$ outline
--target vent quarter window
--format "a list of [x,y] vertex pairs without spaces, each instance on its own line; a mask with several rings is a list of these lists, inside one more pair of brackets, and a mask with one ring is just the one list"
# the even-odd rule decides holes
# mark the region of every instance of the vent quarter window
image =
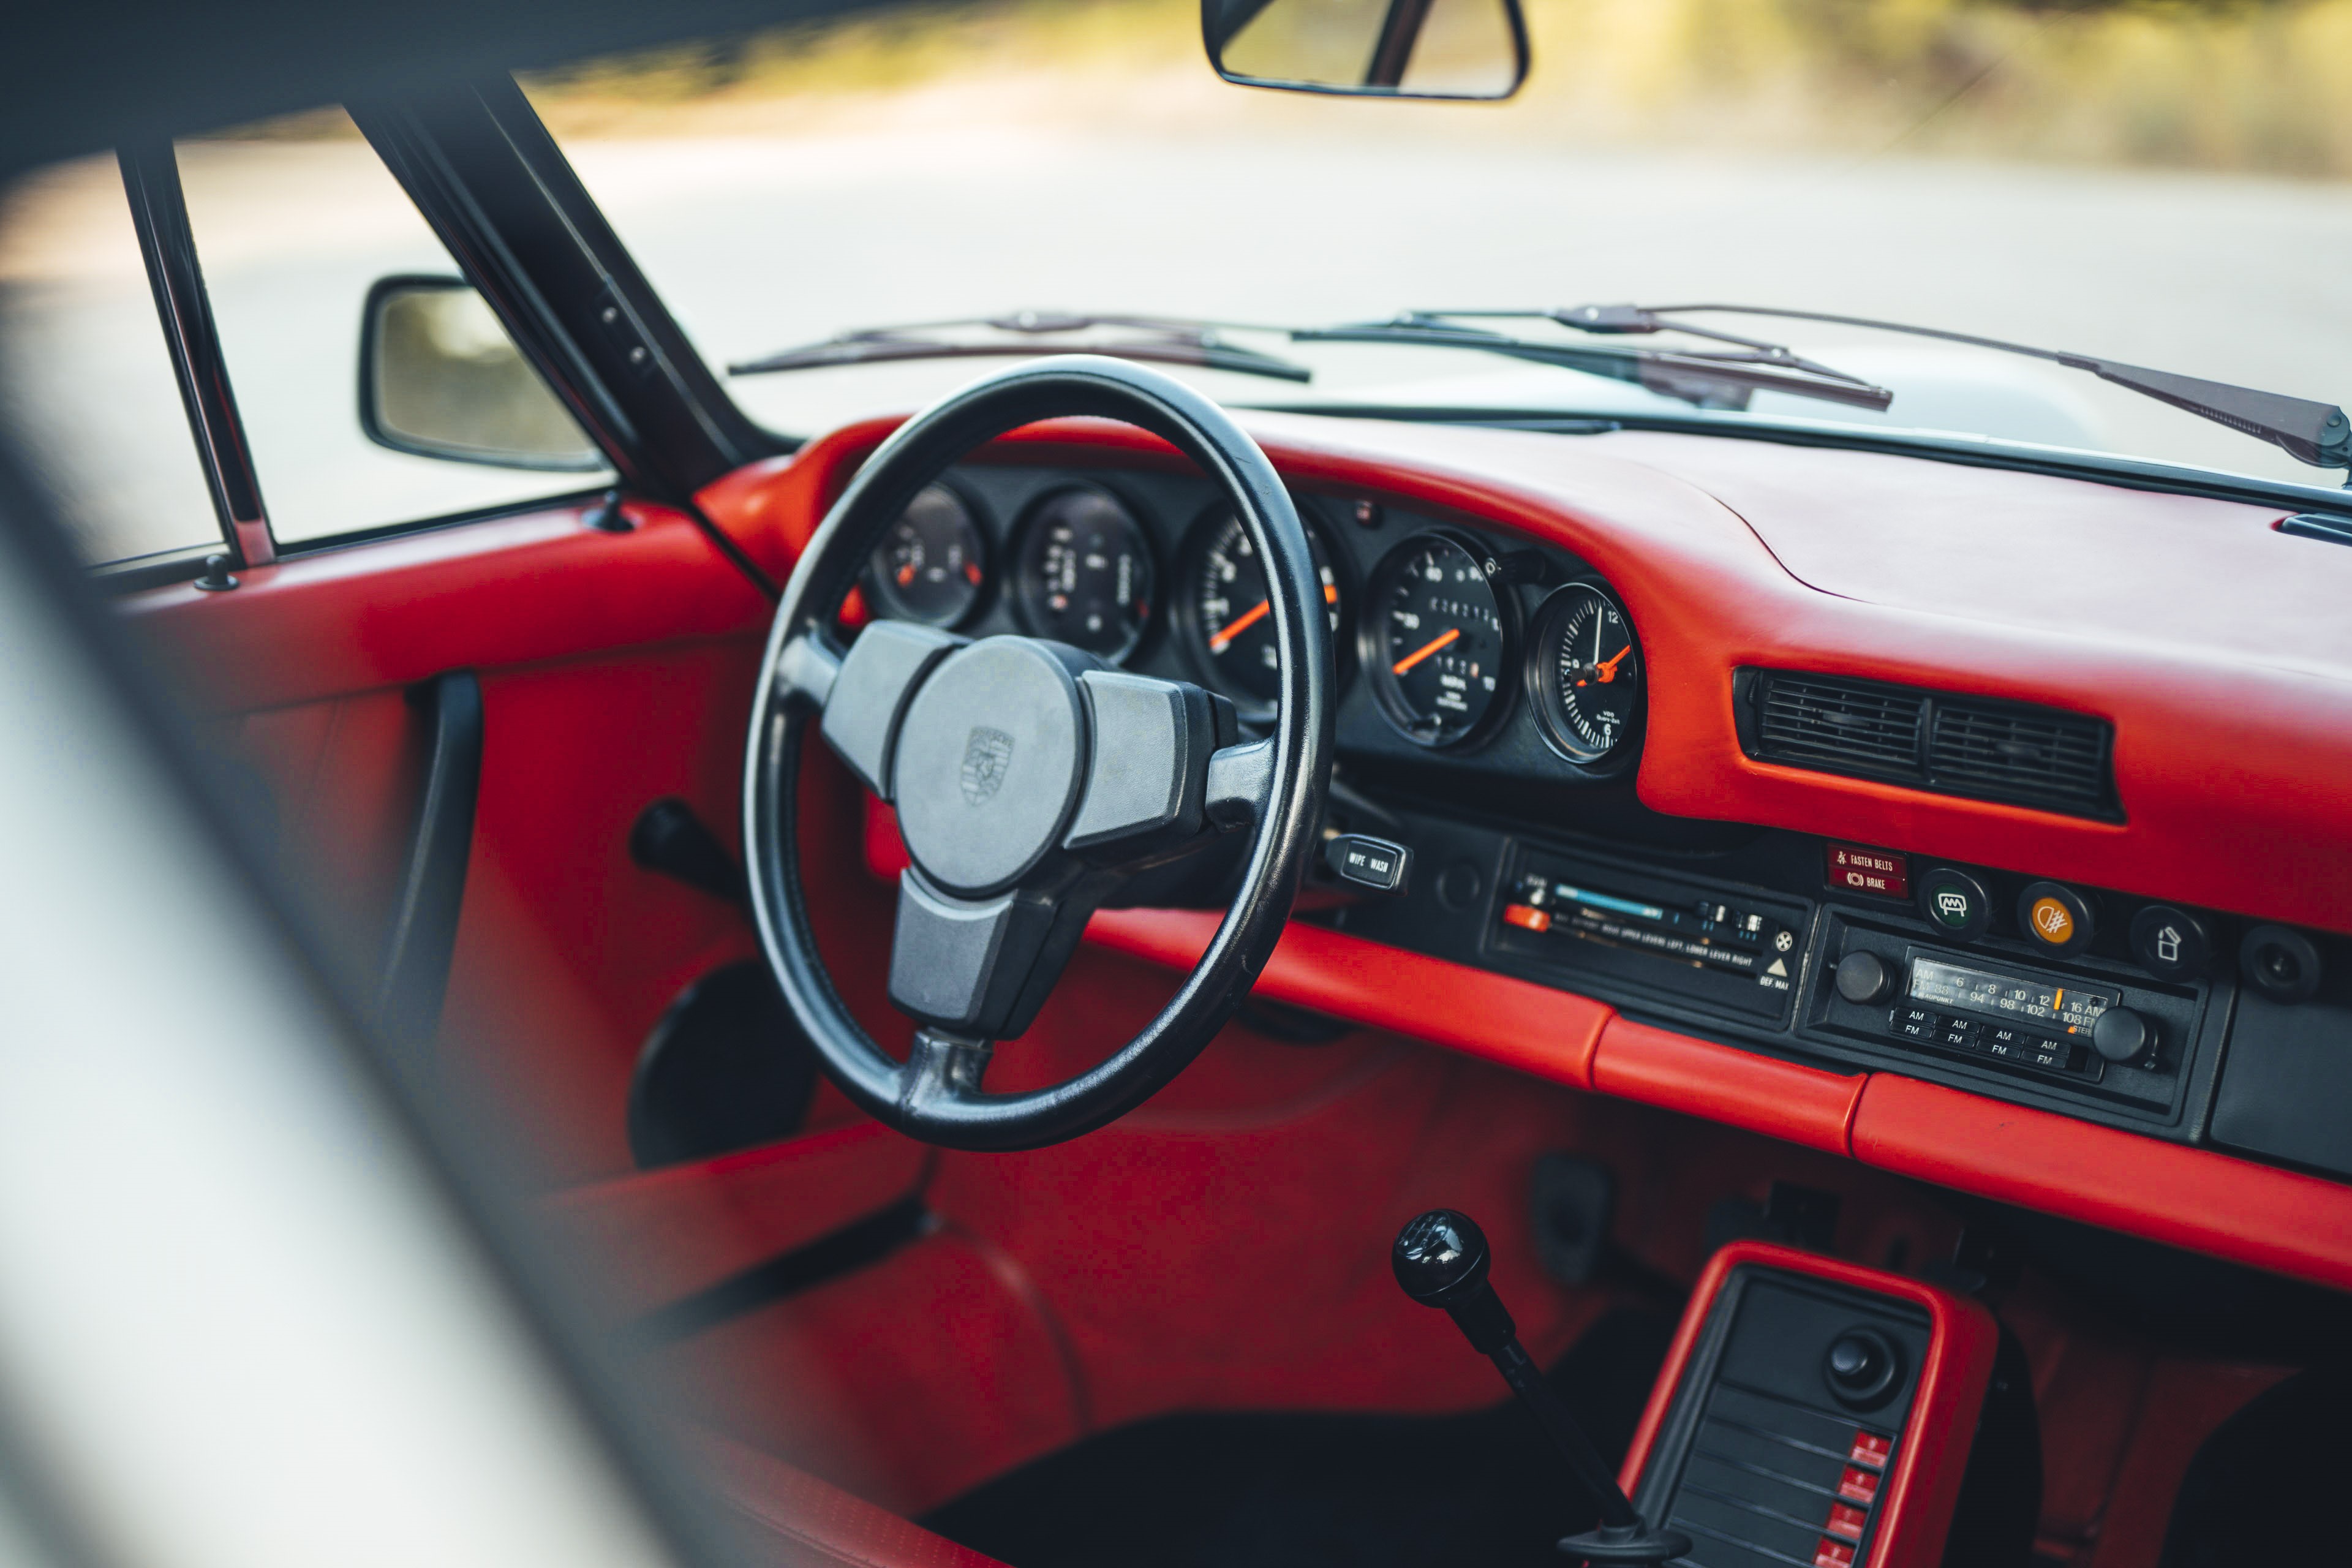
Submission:
[[1833,773],[1885,780],[1941,794],[2015,803],[2077,816],[2120,817],[2112,778],[2112,726],[2099,719],[2043,707],[1835,676],[1763,669],[1742,669],[1734,692],[1742,749],[1751,757]]

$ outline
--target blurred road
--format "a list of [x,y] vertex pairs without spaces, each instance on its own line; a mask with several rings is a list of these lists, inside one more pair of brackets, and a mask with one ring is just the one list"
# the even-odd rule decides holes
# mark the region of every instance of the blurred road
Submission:
[[[1731,300],[1885,315],[2068,348],[2326,400],[2352,400],[2352,311],[2340,300],[2341,258],[2352,252],[2352,186],[2233,177],[1922,162],[1762,159],[1537,148],[1464,139],[1099,135],[982,123],[952,132],[578,144],[570,150],[588,183],[704,351],[721,363],[861,325],[1046,306],[1321,322],[1423,306]],[[545,490],[545,479],[409,459],[366,445],[352,416],[359,302],[374,276],[449,267],[361,143],[214,144],[185,155],[192,209],[273,515],[289,536],[336,531]],[[203,530],[173,441],[184,442],[125,224],[105,220],[112,164],[98,163],[19,195],[0,228],[0,394],[62,484],[87,495],[86,524],[129,549],[182,542]],[[1995,362],[2056,416],[2119,448],[2312,481],[2327,478],[2231,433],[2065,373]],[[738,395],[778,428],[814,431],[876,408],[908,406],[975,373],[968,363],[743,380]],[[1359,351],[1327,361],[1339,387],[1437,373],[1429,359]],[[1892,361],[1849,334],[1805,333],[1801,343],[1868,370]],[[1286,400],[1298,388],[1210,377],[1220,395]],[[1490,374],[1478,361],[1454,361],[1444,374]]]

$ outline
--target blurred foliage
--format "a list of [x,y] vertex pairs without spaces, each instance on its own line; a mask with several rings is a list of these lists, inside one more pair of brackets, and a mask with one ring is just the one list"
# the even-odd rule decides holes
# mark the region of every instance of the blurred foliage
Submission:
[[2352,175],[2352,0],[2141,0],[2063,5],[1993,0],[1528,0],[1536,70],[1519,100],[1501,110],[1360,104],[1340,121],[1331,106],[1217,84],[1201,59],[1195,0],[973,0],[964,5],[904,6],[822,26],[792,28],[593,63],[531,79],[532,95],[561,135],[759,134],[849,117],[871,124],[929,97],[936,121],[984,89],[988,114],[1066,120],[1106,130],[1120,122],[1279,118],[1368,131],[1365,110],[1425,133],[1444,115],[1475,133],[1532,140],[1979,156],[2242,170],[2305,176]]

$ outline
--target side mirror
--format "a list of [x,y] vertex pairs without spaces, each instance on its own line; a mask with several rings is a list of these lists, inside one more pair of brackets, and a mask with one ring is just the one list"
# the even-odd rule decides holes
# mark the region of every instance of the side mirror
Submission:
[[1529,56],[1520,0],[1202,0],[1202,35],[1211,63],[1224,79],[1244,85],[1331,94],[1461,100],[1500,100],[1513,96],[1527,76]]
[[520,353],[476,289],[457,278],[395,275],[373,284],[364,304],[360,363],[360,420],[366,437],[382,446],[417,456],[520,468],[587,472],[605,469],[610,463]]

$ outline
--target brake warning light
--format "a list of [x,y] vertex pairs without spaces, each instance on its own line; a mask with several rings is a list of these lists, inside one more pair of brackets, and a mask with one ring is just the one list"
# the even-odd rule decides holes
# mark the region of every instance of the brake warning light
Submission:
[[1907,855],[1858,845],[1831,842],[1826,847],[1828,882],[1840,890],[1861,892],[1892,898],[1908,898],[1911,893]]

